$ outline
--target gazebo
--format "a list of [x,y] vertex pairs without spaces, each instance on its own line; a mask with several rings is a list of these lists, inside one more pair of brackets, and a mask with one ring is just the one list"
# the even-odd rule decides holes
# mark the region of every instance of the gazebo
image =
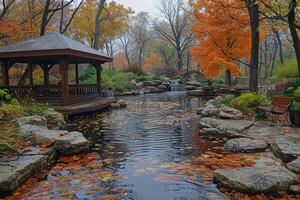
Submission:
[[[112,62],[113,58],[103,55],[98,51],[78,42],[68,38],[58,33],[50,33],[50,34],[0,48],[0,57],[2,76],[2,88],[6,88],[20,97],[28,95],[34,97],[37,101],[49,103],[56,106],[64,106],[87,101],[90,101],[101,96],[101,64],[108,62]],[[97,82],[94,84],[79,84],[79,64],[90,64],[96,68],[96,78]],[[17,63],[21,63],[28,66],[22,76],[24,80],[17,85],[13,86],[10,85],[9,69]],[[49,71],[52,67],[58,65],[59,67],[60,81],[56,84],[49,84]],[[43,72],[43,84],[36,85],[33,81],[33,71],[36,67],[40,67]],[[70,83],[68,73],[70,65],[75,65],[75,83]]]

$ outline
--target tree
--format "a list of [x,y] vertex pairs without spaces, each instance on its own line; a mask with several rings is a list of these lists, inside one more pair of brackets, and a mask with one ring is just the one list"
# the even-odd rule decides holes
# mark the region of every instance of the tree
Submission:
[[255,1],[257,0],[245,0],[245,2],[247,6],[249,14],[251,31],[251,49],[250,66],[249,64],[250,71],[249,90],[253,92],[257,92],[258,90],[258,85],[259,75],[258,71],[259,57],[259,20],[260,22],[259,15],[259,4]]
[[101,18],[101,16],[105,8],[104,8],[106,1],[107,0],[100,0],[96,2],[97,8],[97,10],[95,18],[95,24],[94,39],[93,48],[98,50],[99,48],[99,42],[101,31],[101,21],[107,19],[107,15],[105,18]]
[[131,63],[130,56],[132,50],[130,45],[132,44],[132,38],[129,32],[130,31],[123,33],[119,38],[120,43],[119,45],[123,51],[128,64],[129,69],[131,67]]
[[45,0],[42,16],[40,28],[40,35],[44,35],[46,32],[47,25],[48,25],[52,18],[57,12],[62,10],[73,3],[75,1],[73,0],[69,0],[68,2],[61,6],[60,5],[57,1],[53,0]]
[[191,43],[193,40],[193,35],[191,30],[190,32],[190,15],[186,8],[183,0],[161,0],[161,6],[160,10],[163,16],[163,21],[159,23],[157,19],[153,23],[153,27],[160,35],[163,38],[167,41],[176,49],[177,57],[177,65],[178,69],[182,70],[183,66],[183,55],[185,51],[189,48]]
[[59,29],[59,33],[64,34],[67,30],[74,18],[74,17],[81,6],[83,4],[84,0],[80,0],[79,4],[78,5],[71,14],[71,12],[66,13],[68,14],[67,15],[66,17],[65,8],[65,1],[63,0],[61,0],[61,11]]
[[132,24],[132,30],[133,36],[138,54],[138,62],[139,68],[142,72],[143,68],[143,58],[145,51],[146,45],[147,43],[152,37],[150,33],[149,26],[149,17],[148,13],[143,12],[141,12],[136,15],[136,16],[133,17]]
[[160,75],[161,72],[163,68],[162,67],[163,62],[159,55],[155,54],[150,54],[145,58],[144,71],[146,72]]
[[[250,39],[249,16],[245,4],[240,1],[217,0],[211,1],[203,0],[199,0],[194,3],[194,16],[196,21],[192,28],[193,28],[194,34],[198,42],[198,45],[192,48],[192,55],[196,63],[200,66],[200,70],[206,77],[210,79],[226,71],[227,79],[231,79],[231,74],[235,75],[239,75],[240,72],[238,62],[245,64],[247,63],[243,61],[248,59],[250,52]],[[230,80],[227,81],[230,85]]]
[[[128,20],[132,10],[124,7],[124,6],[113,1],[104,4],[104,11],[101,12],[100,21],[95,19],[99,16],[96,15],[100,13],[99,12],[98,1],[94,0],[85,0],[85,1],[75,16],[70,28],[69,34],[73,35],[75,39],[79,40],[86,43],[92,47],[96,48],[98,50],[105,47],[105,40],[115,39],[125,31],[128,27]],[[99,24],[97,23],[100,22],[100,27],[96,28]]]
[[4,16],[8,14],[11,9],[12,9],[14,4],[17,1],[15,0],[0,0],[1,7],[0,10],[0,20],[3,19]]
[[259,4],[264,8],[260,10],[260,13],[266,18],[274,20],[281,20],[283,23],[288,25],[290,33],[291,36],[293,41],[293,45],[297,62],[299,77],[300,75],[300,41],[298,33],[299,29],[300,30],[299,20],[300,16],[296,13],[299,8],[299,0],[283,0],[279,1],[265,0],[258,0]]

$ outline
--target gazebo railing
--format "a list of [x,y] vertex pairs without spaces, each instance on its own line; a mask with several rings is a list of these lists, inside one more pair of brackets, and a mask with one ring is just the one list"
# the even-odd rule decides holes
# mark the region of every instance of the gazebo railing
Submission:
[[71,96],[75,96],[90,95],[94,95],[99,93],[99,85],[97,84],[84,84],[80,85],[69,85],[69,95]]
[[[10,92],[15,94],[17,98],[23,98],[27,96],[32,97],[39,101],[44,102],[46,102],[52,104],[62,104],[63,102],[63,87],[60,85],[35,85],[31,86],[27,85],[22,85],[24,86],[18,86],[0,87],[0,89],[5,88],[9,90]],[[75,103],[89,100],[90,99],[99,96],[100,92],[100,86],[96,84],[87,84],[83,85],[69,85],[69,103]]]

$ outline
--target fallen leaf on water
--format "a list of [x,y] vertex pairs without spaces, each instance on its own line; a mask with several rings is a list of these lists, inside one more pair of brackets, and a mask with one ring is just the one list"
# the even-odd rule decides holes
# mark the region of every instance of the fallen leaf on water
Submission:
[[179,181],[180,179],[180,177],[176,175],[161,174],[153,179],[158,182],[164,182]]

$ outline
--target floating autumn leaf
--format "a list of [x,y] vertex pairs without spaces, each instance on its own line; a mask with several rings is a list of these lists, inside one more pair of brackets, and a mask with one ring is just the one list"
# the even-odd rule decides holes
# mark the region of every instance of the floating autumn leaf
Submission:
[[153,179],[158,182],[170,182],[179,181],[180,179],[181,178],[177,175],[161,174]]

